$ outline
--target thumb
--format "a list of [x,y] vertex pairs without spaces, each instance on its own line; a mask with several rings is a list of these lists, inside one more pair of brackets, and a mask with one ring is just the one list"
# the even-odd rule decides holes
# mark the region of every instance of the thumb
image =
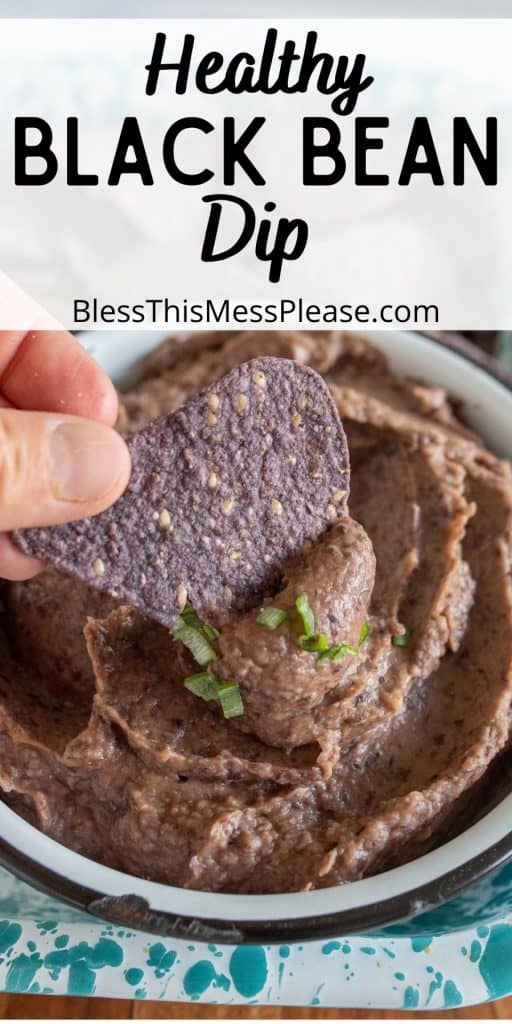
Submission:
[[130,473],[130,459],[127,447],[119,434],[104,424],[75,417],[0,408],[0,532],[33,526],[47,526],[96,514],[114,503],[126,487]]

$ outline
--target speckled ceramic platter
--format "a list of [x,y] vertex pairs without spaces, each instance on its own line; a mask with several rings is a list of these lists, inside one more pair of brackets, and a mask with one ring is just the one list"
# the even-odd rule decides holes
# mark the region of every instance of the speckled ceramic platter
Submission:
[[[109,996],[127,998],[249,1005],[254,1004],[436,1010],[468,1005],[507,995],[512,987],[512,917],[446,934],[422,931],[408,936],[397,934],[399,928],[385,930],[378,936],[356,936],[292,945],[270,946],[226,946],[166,939],[105,924],[40,894],[6,872],[0,870],[0,988],[9,992]],[[511,871],[495,884],[495,893],[511,890]]]

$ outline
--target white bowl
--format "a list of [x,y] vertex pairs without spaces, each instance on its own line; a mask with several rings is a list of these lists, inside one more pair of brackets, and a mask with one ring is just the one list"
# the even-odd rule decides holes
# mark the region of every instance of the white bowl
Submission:
[[[93,913],[116,922],[164,934],[223,942],[278,942],[360,932],[416,915],[454,896],[512,857],[512,794],[478,822],[450,842],[412,862],[376,876],[347,884],[305,893],[261,895],[235,895],[199,892],[151,882],[105,867],[78,854],[45,836],[0,802],[0,862],[28,882]],[[493,375],[492,367],[486,368],[430,339],[411,332],[367,332],[389,356],[393,368],[400,373],[415,376],[433,385],[443,386],[464,402],[464,417],[494,452],[512,458],[512,391]],[[81,341],[116,380],[124,378],[136,361],[164,337],[159,332],[98,332],[81,335]]]

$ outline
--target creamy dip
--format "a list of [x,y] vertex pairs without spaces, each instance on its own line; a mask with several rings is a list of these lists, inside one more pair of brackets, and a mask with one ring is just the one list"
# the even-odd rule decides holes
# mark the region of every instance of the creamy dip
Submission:
[[237,680],[243,700],[244,714],[227,720],[218,705],[188,692],[183,680],[197,670],[189,651],[163,628],[53,569],[26,583],[5,586],[0,682],[0,782],[6,802],[48,835],[87,856],[124,871],[162,882],[198,889],[250,893],[297,891],[354,880],[417,856],[460,829],[473,813],[491,765],[508,744],[512,662],[511,541],[512,477],[508,463],[498,460],[460,421],[456,405],[445,392],[391,373],[381,352],[366,340],[342,333],[221,332],[194,335],[185,343],[169,338],[146,360],[139,385],[122,397],[119,427],[126,434],[174,408],[239,363],[262,354],[282,356],[309,364],[326,378],[347,432],[352,465],[349,508],[287,565],[279,590],[263,602],[293,615],[298,594],[307,594],[318,631],[350,649],[332,662],[300,647],[290,628],[265,629],[256,621],[261,609],[229,615],[222,624],[213,670],[219,678]]

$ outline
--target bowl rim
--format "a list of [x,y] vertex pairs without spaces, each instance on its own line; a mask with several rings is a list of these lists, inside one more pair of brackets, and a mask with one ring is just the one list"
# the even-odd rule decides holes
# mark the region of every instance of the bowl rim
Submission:
[[163,937],[228,945],[278,945],[369,933],[401,922],[419,913],[430,911],[456,897],[469,886],[479,883],[496,870],[505,866],[512,859],[512,831],[499,841],[466,862],[425,884],[373,904],[320,915],[264,920],[219,919],[154,910],[146,900],[129,893],[115,898],[69,879],[52,868],[35,860],[0,837],[0,865],[30,886],[91,916],[119,926],[133,928]]
[[[202,908],[198,914],[154,909],[145,897],[130,891],[129,881],[141,882],[133,876],[106,868],[51,840],[2,803],[1,808],[48,844],[79,858],[92,869],[99,868],[124,880],[125,884],[116,894],[86,885],[61,873],[48,863],[30,856],[30,833],[26,848],[19,847],[0,835],[0,864],[25,882],[40,890],[98,918],[163,936],[226,944],[277,943],[304,941],[365,932],[396,923],[445,903],[507,863],[512,857],[512,831],[504,834],[474,855],[429,880],[382,899],[379,895],[386,890],[386,876],[402,871],[408,864],[374,877],[379,885],[378,900],[332,911],[271,918],[268,914],[240,919],[231,913],[221,918],[209,915]],[[452,340],[422,337],[433,346],[448,349],[461,360],[470,362],[482,373],[491,377],[512,395],[512,378],[491,357],[485,356],[469,342],[459,343]],[[500,804],[459,836],[437,849],[445,850],[486,821],[503,804],[500,800]],[[257,897],[215,894],[228,900],[243,899],[250,906]],[[387,332],[359,332],[381,342]],[[194,895],[202,896],[205,903],[212,894],[178,890],[193,899]],[[305,904],[314,893],[282,894],[301,898]],[[437,851],[431,851],[410,864],[416,864],[433,857]],[[418,332],[399,332],[403,339],[421,337]],[[147,883],[149,889],[159,884]],[[175,887],[163,886],[172,892]],[[350,884],[357,886],[366,880]]]

